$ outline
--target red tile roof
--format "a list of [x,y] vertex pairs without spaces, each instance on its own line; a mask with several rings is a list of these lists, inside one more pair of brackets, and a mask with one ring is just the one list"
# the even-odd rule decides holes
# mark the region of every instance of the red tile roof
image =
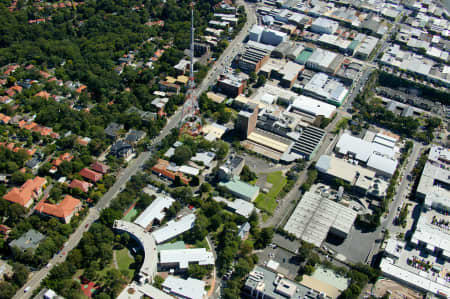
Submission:
[[83,168],[79,173],[82,177],[86,178],[94,182],[96,182],[102,179],[102,174],[94,171],[87,168]]
[[50,98],[51,94],[46,91],[42,91],[38,92],[35,96],[36,97],[40,97],[47,100]]
[[2,197],[11,202],[17,203],[23,206],[27,205],[29,201],[37,197],[42,188],[46,183],[46,179],[38,176],[33,179],[28,180],[19,188],[13,187],[7,194]]
[[169,170],[167,170],[168,165],[169,167],[169,162],[165,160],[161,159],[159,159],[157,164],[151,168],[153,171],[162,175],[174,181],[176,176],[179,176],[181,180],[184,184],[188,184],[189,180],[180,172],[173,172]]
[[1,113],[0,114],[0,122],[6,124],[8,124],[11,119],[12,118],[8,116]]
[[93,163],[92,163],[90,167],[91,169],[100,173],[105,174],[109,171],[110,167],[104,164],[97,161]]
[[36,205],[35,210],[39,213],[45,214],[56,217],[61,218],[65,218],[69,216],[81,205],[81,201],[67,194],[62,201],[57,204],[46,203],[44,198]]
[[75,179],[70,183],[69,187],[72,188],[79,188],[81,190],[85,193],[87,193],[89,189],[92,185],[92,184],[87,182]]
[[81,85],[80,87],[76,89],[76,92],[79,93],[83,92],[86,88],[87,90],[87,86],[85,85]]
[[73,158],[73,157],[74,156],[69,153],[63,153],[65,154],[61,154],[57,159],[53,160],[52,165],[57,166],[58,166],[64,161],[70,162]]

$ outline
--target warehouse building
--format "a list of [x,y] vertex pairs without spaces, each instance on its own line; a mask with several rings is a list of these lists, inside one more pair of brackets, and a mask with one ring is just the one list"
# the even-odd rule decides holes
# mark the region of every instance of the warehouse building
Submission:
[[294,235],[302,240],[320,247],[329,233],[339,238],[346,238],[352,227],[357,215],[357,213],[350,208],[344,206],[329,199],[323,197],[319,194],[311,192],[306,192],[286,224],[284,230]]

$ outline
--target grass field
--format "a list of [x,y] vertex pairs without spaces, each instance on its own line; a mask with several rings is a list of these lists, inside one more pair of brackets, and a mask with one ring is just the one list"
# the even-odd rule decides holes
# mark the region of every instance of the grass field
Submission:
[[131,211],[129,211],[127,215],[123,217],[123,220],[128,221],[130,222],[134,220],[138,212],[134,207]]
[[275,209],[277,205],[276,199],[278,195],[287,182],[286,177],[279,171],[268,174],[267,178],[267,182],[271,183],[272,187],[267,194],[260,193],[255,201],[256,206],[260,209],[267,212],[267,213],[272,214]]
[[129,251],[126,247],[122,249],[115,252],[116,256],[117,264],[120,271],[125,270],[129,272],[129,277],[133,277],[134,273],[135,270],[130,268],[130,265],[134,263],[134,259],[129,255]]

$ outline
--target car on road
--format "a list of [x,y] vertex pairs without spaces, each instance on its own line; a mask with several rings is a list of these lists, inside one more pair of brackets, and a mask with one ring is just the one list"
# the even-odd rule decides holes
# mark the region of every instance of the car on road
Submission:
[[28,288],[27,286],[24,290],[25,293],[29,291],[29,290],[32,288],[28,286]]

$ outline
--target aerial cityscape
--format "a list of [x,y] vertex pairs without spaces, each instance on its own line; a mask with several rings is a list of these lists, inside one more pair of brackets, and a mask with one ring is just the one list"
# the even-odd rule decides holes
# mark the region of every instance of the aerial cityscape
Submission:
[[139,0],[0,0],[0,267],[0,299],[113,299],[229,299],[244,298],[265,299],[450,298],[450,54],[450,0]]

